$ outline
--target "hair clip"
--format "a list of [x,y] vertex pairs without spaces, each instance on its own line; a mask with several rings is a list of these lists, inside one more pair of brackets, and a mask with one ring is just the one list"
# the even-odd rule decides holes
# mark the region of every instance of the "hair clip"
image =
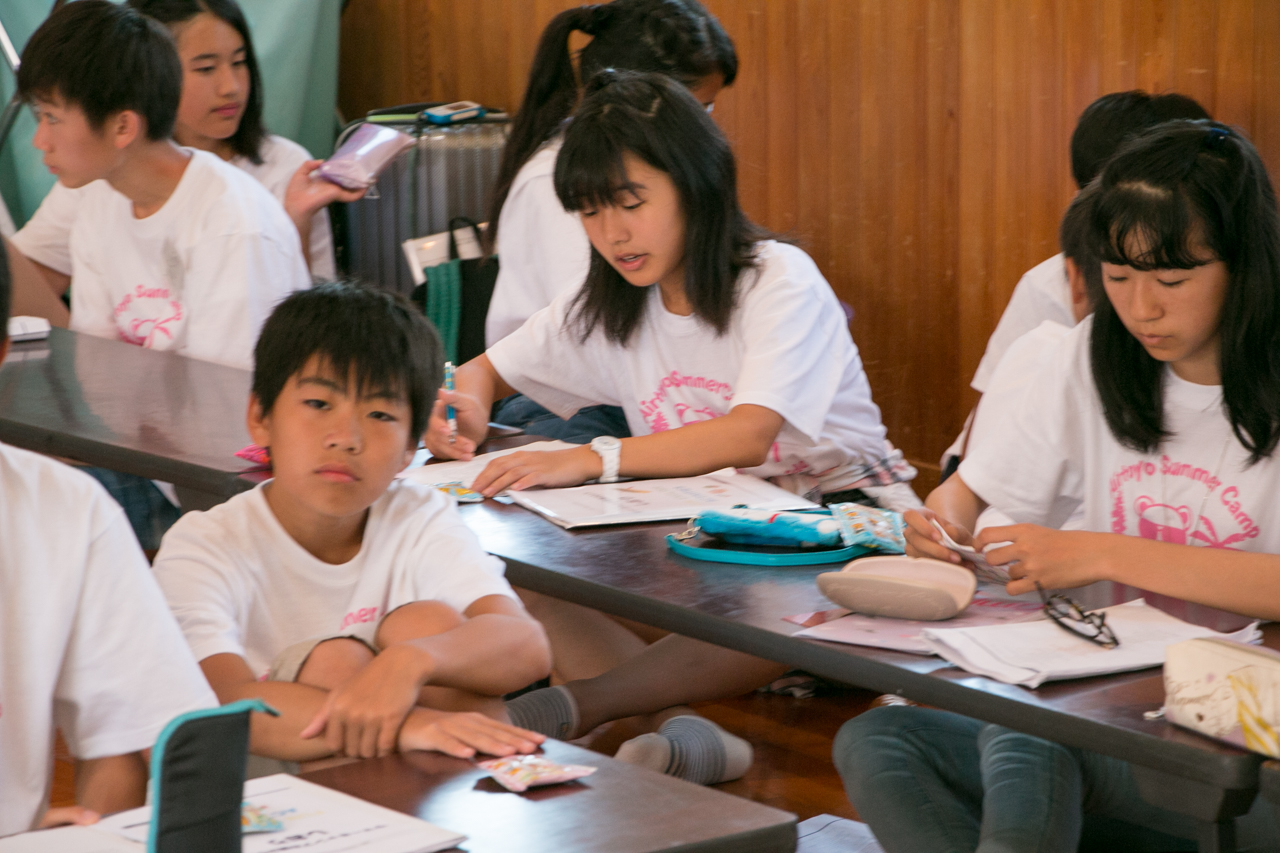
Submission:
[[1214,151],[1218,151],[1222,149],[1231,134],[1230,130],[1224,127],[1218,126],[1210,126],[1203,145],[1208,149]]

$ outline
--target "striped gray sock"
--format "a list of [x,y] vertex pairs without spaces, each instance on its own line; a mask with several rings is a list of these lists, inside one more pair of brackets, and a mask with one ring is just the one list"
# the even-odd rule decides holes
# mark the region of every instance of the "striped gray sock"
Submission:
[[748,742],[729,733],[711,721],[698,716],[682,715],[670,719],[660,727],[658,733],[670,743],[670,760],[665,773],[699,784],[715,784],[739,778],[750,768],[754,752]]
[[567,740],[576,736],[580,721],[577,705],[572,695],[563,685],[531,691],[505,703],[505,707],[513,725],[560,740]]

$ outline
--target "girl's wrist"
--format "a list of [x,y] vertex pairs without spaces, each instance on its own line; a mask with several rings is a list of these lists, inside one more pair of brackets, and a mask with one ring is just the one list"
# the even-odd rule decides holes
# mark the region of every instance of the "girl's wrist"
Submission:
[[588,444],[569,452],[577,455],[582,474],[582,481],[593,480],[597,479],[603,475],[603,460]]

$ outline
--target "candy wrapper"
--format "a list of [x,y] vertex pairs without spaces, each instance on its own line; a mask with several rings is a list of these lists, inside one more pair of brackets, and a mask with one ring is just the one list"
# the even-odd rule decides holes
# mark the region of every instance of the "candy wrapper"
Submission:
[[485,770],[502,786],[513,792],[524,792],[529,788],[571,781],[588,776],[596,772],[597,768],[583,765],[562,765],[536,755],[523,755],[498,758],[477,762],[477,766]]
[[839,524],[844,546],[858,546],[876,549],[885,553],[894,554],[905,553],[904,522],[902,514],[893,511],[873,508],[850,502],[829,505],[832,516]]
[[260,466],[266,467],[270,467],[270,457],[267,449],[254,444],[252,444],[234,453],[235,456]]
[[414,138],[396,129],[366,122],[355,130],[332,156],[316,170],[316,174],[347,189],[363,189],[373,185],[382,169],[404,149],[414,144]]
[[458,503],[476,503],[483,502],[485,496],[465,486],[459,481],[436,484],[436,488],[455,498]]
[[241,820],[242,833],[249,834],[281,831],[285,828],[284,824],[278,819],[267,812],[265,808],[246,801],[242,803]]

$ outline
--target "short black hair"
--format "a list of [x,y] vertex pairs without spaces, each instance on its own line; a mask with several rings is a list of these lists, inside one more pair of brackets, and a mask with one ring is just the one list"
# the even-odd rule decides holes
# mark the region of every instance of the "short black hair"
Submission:
[[327,283],[292,294],[276,307],[263,327],[256,345],[252,390],[264,412],[268,414],[288,380],[302,369],[316,355],[343,382],[354,371],[357,397],[369,389],[403,395],[411,408],[410,441],[414,447],[425,429],[443,374],[443,348],[440,335],[430,321],[404,297],[349,281]]
[[0,343],[7,338],[7,325],[11,309],[11,278],[8,260],[6,244],[0,242]]
[[201,13],[208,13],[230,26],[241,36],[244,44],[245,62],[249,77],[249,88],[242,117],[235,133],[227,140],[235,154],[245,157],[257,166],[262,163],[260,149],[267,134],[262,120],[263,90],[261,75],[248,24],[241,8],[235,0],[128,0],[128,5],[172,29],[189,21]]
[[1210,119],[1209,113],[1195,99],[1176,93],[1151,95],[1140,89],[1106,94],[1091,103],[1080,116],[1070,142],[1072,173],[1077,184],[1081,189],[1093,180],[1116,151],[1130,138],[1158,124],[1177,119]]
[[78,0],[60,7],[36,30],[24,49],[17,75],[18,92],[24,101],[60,99],[82,109],[90,126],[100,131],[109,116],[125,110],[135,111],[145,119],[147,138],[156,141],[171,137],[181,95],[182,69],[170,34],[164,26],[133,9],[104,0]]

